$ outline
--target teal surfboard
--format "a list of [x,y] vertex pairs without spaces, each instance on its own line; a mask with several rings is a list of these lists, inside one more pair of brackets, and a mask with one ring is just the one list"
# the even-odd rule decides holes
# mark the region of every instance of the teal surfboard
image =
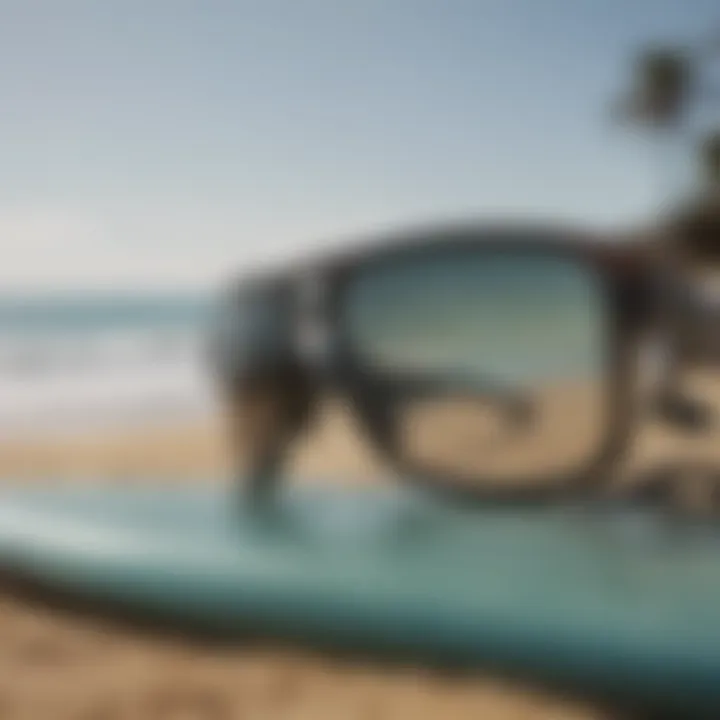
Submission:
[[301,488],[286,492],[274,514],[260,516],[224,487],[174,488],[148,485],[140,487],[5,487],[0,492],[0,570],[51,589],[195,628],[232,635],[261,634],[354,650],[405,655],[438,663],[486,666],[584,693],[671,709],[686,717],[720,709],[720,530],[706,526],[672,528],[650,512],[613,509],[590,513],[569,508],[488,510],[451,508],[401,490]]

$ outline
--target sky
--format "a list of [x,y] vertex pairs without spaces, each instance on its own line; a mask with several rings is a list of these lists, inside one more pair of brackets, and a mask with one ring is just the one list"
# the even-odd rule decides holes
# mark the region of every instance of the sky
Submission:
[[649,144],[609,122],[608,105],[622,88],[636,47],[652,40],[693,38],[720,24],[718,0],[255,0],[0,0],[0,290],[96,287],[207,287],[237,269],[343,243],[385,227],[463,216],[534,216],[613,226],[645,219],[657,200],[658,184]]

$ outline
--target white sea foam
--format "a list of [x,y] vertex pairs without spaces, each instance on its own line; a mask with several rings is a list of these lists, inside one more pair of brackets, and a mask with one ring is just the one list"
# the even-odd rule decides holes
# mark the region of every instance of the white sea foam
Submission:
[[204,361],[199,333],[164,331],[141,332],[103,332],[81,337],[65,333],[54,336],[46,333],[33,337],[30,333],[13,337],[5,335],[0,343],[0,432],[5,439],[9,438],[104,429],[110,427],[158,424],[201,418],[213,412],[217,404],[212,383]]

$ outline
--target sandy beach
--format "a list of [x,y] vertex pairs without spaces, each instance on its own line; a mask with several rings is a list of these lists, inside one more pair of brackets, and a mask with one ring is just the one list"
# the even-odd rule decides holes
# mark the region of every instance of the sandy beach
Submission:
[[[201,719],[247,718],[263,720],[416,718],[420,720],[441,717],[511,720],[576,720],[602,717],[596,709],[478,674],[452,678],[420,668],[389,668],[357,662],[345,662],[291,648],[245,647],[224,650],[149,638],[117,628],[106,622],[79,618],[60,611],[46,610],[0,595],[0,719],[113,720],[126,718]],[[47,481],[66,482],[83,475],[101,482],[133,483],[150,474],[170,482],[220,482],[228,467],[222,421],[170,426],[144,431],[105,431],[60,439],[36,439],[0,443],[0,475],[24,482]],[[366,445],[343,407],[331,406],[295,456],[294,470],[299,476],[353,479],[376,474],[383,466]],[[683,457],[720,459],[720,435],[687,439],[648,422],[643,428],[627,465],[631,468]],[[720,377],[696,377],[693,390],[720,405]]]

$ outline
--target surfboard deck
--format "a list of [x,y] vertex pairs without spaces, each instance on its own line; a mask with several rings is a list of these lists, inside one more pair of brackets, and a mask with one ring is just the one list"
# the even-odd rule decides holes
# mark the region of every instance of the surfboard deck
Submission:
[[588,513],[565,508],[495,511],[449,507],[401,490],[304,487],[287,491],[274,515],[262,518],[223,486],[48,486],[0,489],[0,569],[67,593],[229,635],[262,634],[363,651],[406,654],[439,663],[488,666],[570,688],[692,712],[718,710],[720,700],[720,529],[699,527],[673,532],[651,512],[623,511]]

